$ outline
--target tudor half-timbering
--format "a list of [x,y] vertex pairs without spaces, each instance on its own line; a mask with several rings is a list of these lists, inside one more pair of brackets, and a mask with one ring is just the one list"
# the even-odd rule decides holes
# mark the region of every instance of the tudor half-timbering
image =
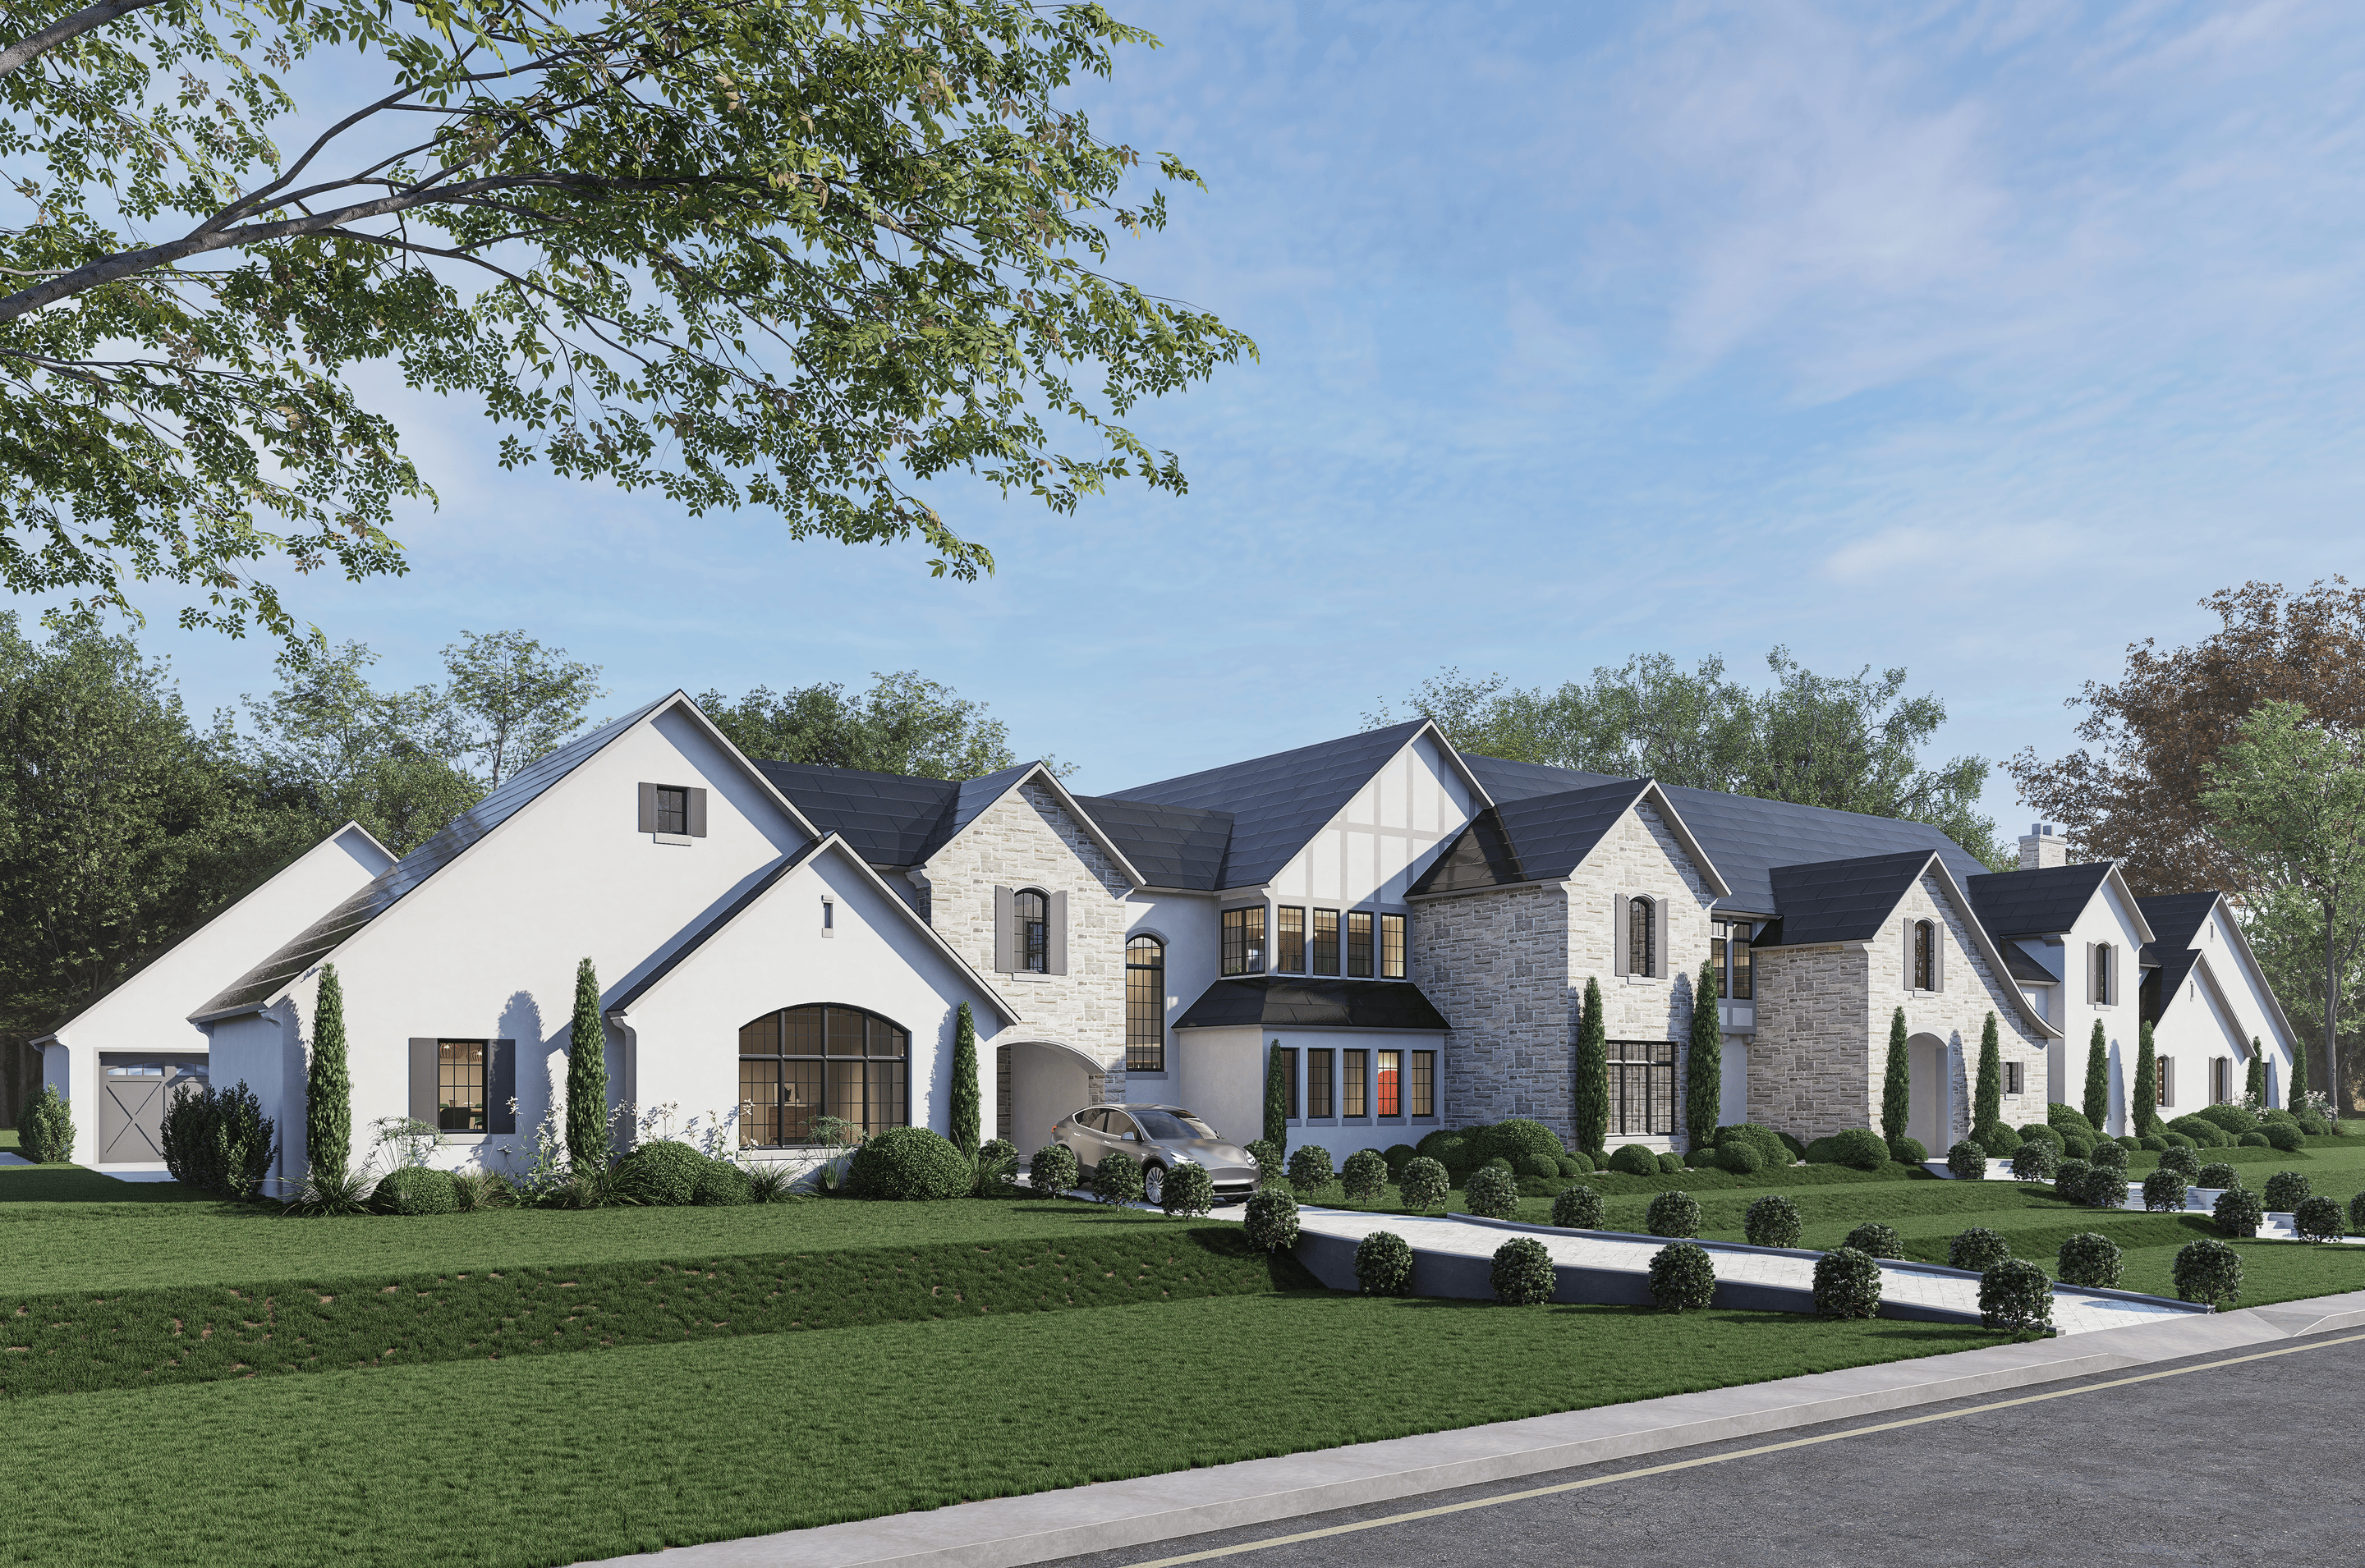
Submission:
[[2122,1126],[2138,1022],[2157,1021],[2168,1114],[2238,1094],[2254,1050],[2281,1084],[2294,1039],[2222,899],[2134,900],[2109,866],[2066,866],[2048,834],[2023,841],[2025,869],[1997,876],[1929,826],[1460,754],[1422,720],[1101,796],[1077,796],[1038,764],[958,783],[746,758],[678,691],[549,754],[398,864],[353,827],[335,835],[46,1039],[46,1073],[77,1106],[78,1159],[129,1170],[151,1164],[164,1086],[202,1077],[252,1085],[281,1127],[283,1179],[304,1169],[302,1091],[321,966],[335,963],[345,992],[358,1143],[375,1117],[413,1115],[447,1130],[446,1161],[521,1165],[564,1090],[577,961],[589,956],[602,980],[603,1050],[617,1105],[721,1121],[757,1158],[808,1159],[819,1121],[948,1127],[957,1014],[967,1003],[980,1034],[983,1131],[1031,1151],[1079,1104],[1122,1100],[1187,1104],[1236,1139],[1259,1133],[1272,1053],[1284,1066],[1291,1139],[1347,1152],[1415,1141],[1430,1127],[1527,1115],[1573,1135],[1574,1043],[1586,983],[1599,982],[1610,1043],[1611,1141],[1681,1148],[1681,1088],[1694,1007],[1719,1009],[1724,1121],[1761,1120],[1806,1137],[1877,1122],[1890,1016],[1901,1007],[1911,1033],[1914,1135],[1937,1148],[1966,1130],[1981,1024],[1998,1018],[2009,1119],[2030,1122],[2082,1079],[2088,1031],[2104,1022]]

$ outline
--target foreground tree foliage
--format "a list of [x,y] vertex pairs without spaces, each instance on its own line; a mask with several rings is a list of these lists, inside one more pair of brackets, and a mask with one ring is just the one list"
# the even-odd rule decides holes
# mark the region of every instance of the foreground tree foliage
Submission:
[[[919,535],[937,574],[973,578],[992,560],[914,494],[916,484],[960,471],[1066,511],[1123,476],[1180,492],[1182,469],[1117,422],[1140,397],[1175,390],[1254,346],[1214,319],[1104,275],[1113,233],[1163,227],[1164,192],[1119,199],[1139,153],[1102,142],[1059,95],[1079,75],[1109,75],[1118,47],[1156,41],[1097,6],[1010,0],[32,0],[0,12],[0,162],[14,215],[0,241],[0,582],[125,608],[129,581],[157,577],[200,590],[183,623],[292,632],[278,574],[336,567],[353,578],[402,570],[391,501],[431,495],[425,479],[353,378],[389,370],[416,390],[470,400],[503,427],[499,461],[660,493],[692,512],[749,505],[778,510],[792,536],[884,543]],[[1086,432],[1085,451],[1060,450],[1046,421]],[[299,118],[310,135],[282,147],[272,136]],[[1161,153],[1165,179],[1198,181]]]

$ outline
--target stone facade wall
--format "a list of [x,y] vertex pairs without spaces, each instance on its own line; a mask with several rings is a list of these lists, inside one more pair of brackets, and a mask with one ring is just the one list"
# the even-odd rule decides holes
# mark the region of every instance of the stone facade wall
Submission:
[[[925,903],[936,929],[1026,1016],[1005,1037],[1066,1045],[1090,1058],[1104,1071],[1102,1098],[1114,1101],[1124,1098],[1125,1012],[1124,951],[1130,883],[1047,787],[1030,782],[995,802],[924,867]],[[1067,893],[1067,971],[1063,976],[997,973],[995,886]]]
[[[1990,1009],[1997,1014],[2001,1060],[2023,1065],[2023,1093],[2002,1100],[2002,1118],[2012,1126],[2045,1121],[2048,1067],[2046,1039],[2025,1020],[2019,989],[1979,957],[1962,913],[1953,906],[1935,876],[1926,876],[1907,898],[1870,955],[1873,1008],[1877,1044],[1868,1125],[1878,1126],[1879,1073],[1885,1066],[1888,1029],[1893,1009],[1903,1006],[1911,1033],[1933,1035],[1947,1043],[1950,1083],[1950,1142],[1968,1134],[1982,1025]],[[1938,993],[1909,992],[1905,987],[1902,925],[1905,921],[1926,919],[1943,923],[1945,936],[1943,988]]]

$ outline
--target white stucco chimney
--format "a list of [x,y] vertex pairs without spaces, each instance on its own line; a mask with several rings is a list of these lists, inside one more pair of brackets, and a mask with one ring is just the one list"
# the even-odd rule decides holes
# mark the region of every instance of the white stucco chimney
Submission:
[[2020,866],[2023,870],[2067,865],[2067,842],[2052,823],[2033,823],[2029,834],[2018,840]]

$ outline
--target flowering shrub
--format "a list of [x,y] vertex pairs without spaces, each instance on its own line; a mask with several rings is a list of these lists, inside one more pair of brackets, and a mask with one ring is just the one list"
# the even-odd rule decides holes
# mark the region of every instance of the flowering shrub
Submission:
[[2146,1210],[2152,1212],[2180,1212],[2186,1207],[2188,1189],[2184,1171],[2163,1166],[2144,1177],[2141,1190]]
[[1646,1212],[1647,1228],[1653,1236],[1671,1238],[1690,1238],[1697,1236],[1701,1215],[1700,1204],[1689,1193],[1680,1191],[1669,1191],[1653,1196]]
[[1484,1217],[1508,1219],[1515,1216],[1519,1194],[1516,1177],[1508,1172],[1490,1168],[1481,1168],[1471,1175],[1465,1186],[1466,1207],[1471,1214]]
[[1982,1325],[1990,1328],[2016,1334],[2032,1334],[2052,1326],[2052,1284],[2041,1269],[2027,1260],[2007,1258],[1986,1269],[1981,1277],[1979,1302]]
[[2242,1188],[2232,1188],[2223,1192],[2213,1206],[2213,1215],[2221,1232],[2226,1236],[2247,1238],[2256,1236],[2267,1211],[2259,1195]]
[[1250,1243],[1260,1249],[1271,1251],[1294,1246],[1299,1232],[1298,1206],[1294,1195],[1279,1188],[1263,1188],[1250,1196],[1245,1208],[1244,1229]]
[[1717,1282],[1709,1252],[1694,1241],[1677,1240],[1660,1249],[1653,1257],[1649,1269],[1649,1285],[1653,1297],[1661,1309],[1677,1311],[1706,1308],[1711,1305]]
[[1787,1249],[1798,1247],[1802,1232],[1802,1220],[1796,1204],[1784,1195],[1768,1195],[1754,1202],[1744,1215],[1744,1235],[1752,1245]]
[[1949,1243],[1948,1263],[1951,1267],[1983,1273],[2012,1256],[2010,1243],[2003,1235],[1989,1227],[1974,1226],[1956,1235]]
[[1365,1148],[1349,1157],[1339,1176],[1345,1198],[1351,1203],[1361,1204],[1371,1202],[1380,1196],[1389,1178],[1389,1167],[1384,1156],[1378,1151]]
[[1356,1247],[1353,1266],[1362,1294],[1372,1296],[1403,1295],[1408,1287],[1414,1260],[1412,1249],[1403,1238],[1392,1232],[1377,1231],[1365,1236]]
[[2173,1279],[2180,1300],[2214,1303],[2222,1300],[2239,1300],[2242,1279],[2242,1264],[2239,1253],[2220,1240],[2206,1238],[2185,1245],[2177,1253],[2173,1266]]
[[1843,1249],[1859,1251],[1874,1258],[1900,1258],[1902,1254],[1901,1239],[1893,1228],[1877,1223],[1866,1223],[1857,1226],[1849,1233]]
[[1869,1318],[1877,1315],[1881,1300],[1881,1276],[1878,1265],[1873,1255],[1849,1245],[1823,1254],[1816,1263],[1813,1281],[1813,1302],[1819,1315],[1840,1319]]
[[1548,1250],[1537,1239],[1522,1237],[1505,1242],[1493,1255],[1490,1282],[1497,1304],[1517,1306],[1544,1305],[1550,1301],[1557,1282]]
[[2121,1281],[2123,1263],[2122,1249],[2108,1238],[2095,1233],[2081,1233],[2067,1238],[2058,1251],[2056,1269],[2064,1282],[2089,1287],[2116,1288]]
[[1407,1162],[1399,1178],[1399,1190],[1407,1210],[1419,1214],[1433,1209],[1444,1202],[1450,1190],[1450,1178],[1444,1166],[1433,1159],[1417,1156]]
[[1590,1186],[1580,1184],[1564,1190],[1555,1197],[1552,1212],[1552,1222],[1554,1226],[1573,1228],[1597,1229],[1602,1225],[1604,1208],[1601,1195]]

